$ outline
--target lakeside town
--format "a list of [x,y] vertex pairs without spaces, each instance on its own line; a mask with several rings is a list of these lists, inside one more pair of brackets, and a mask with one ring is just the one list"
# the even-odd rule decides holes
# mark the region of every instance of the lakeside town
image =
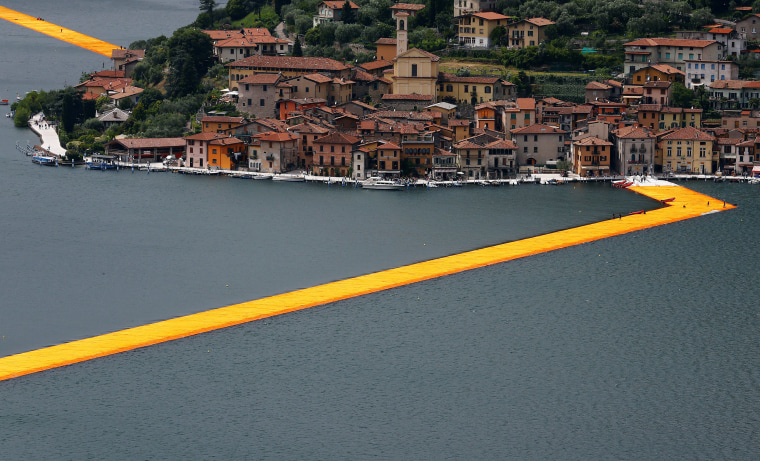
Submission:
[[[731,56],[749,55],[760,58],[760,49],[752,49],[760,14],[752,14],[730,25],[725,20],[693,31],[678,31],[675,38],[637,38],[626,43],[621,71],[613,77],[593,79],[585,85],[583,102],[565,101],[551,95],[523,96],[524,88],[500,76],[443,72],[439,55],[409,45],[409,23],[426,5],[399,3],[390,8],[396,27],[394,37],[377,39],[375,60],[353,64],[325,57],[301,56],[300,38],[259,28],[202,30],[212,45],[212,57],[223,70],[213,104],[204,103],[188,124],[184,137],[136,137],[120,134],[103,142],[103,154],[86,156],[108,164],[135,165],[164,162],[176,168],[270,176],[296,171],[313,176],[361,181],[373,177],[452,181],[495,181],[544,174],[575,178],[660,175],[760,176],[760,164],[754,151],[760,148],[760,82],[739,79],[739,65]],[[83,104],[98,101],[97,124],[103,132],[129,122],[138,110],[146,111],[147,89],[135,85],[135,75],[146,56],[145,49],[115,49],[112,55],[113,69],[93,73],[73,88]],[[541,46],[554,22],[541,16],[518,20],[494,11],[495,1],[453,2],[460,48],[489,49],[496,29],[501,28],[511,50]],[[335,22],[360,7],[349,1],[321,1],[313,25]],[[675,103],[680,87],[708,98],[713,117],[707,119],[703,107],[680,107]],[[43,142],[40,147],[58,163],[77,163],[71,153],[77,142],[66,142],[66,148]],[[30,117],[32,127],[56,128],[56,123]]]

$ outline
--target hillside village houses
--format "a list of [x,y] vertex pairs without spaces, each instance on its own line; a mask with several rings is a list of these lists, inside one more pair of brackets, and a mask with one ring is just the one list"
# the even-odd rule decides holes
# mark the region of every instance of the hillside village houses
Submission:
[[[186,166],[197,168],[246,169],[251,172],[278,173],[298,168],[317,175],[348,176],[359,180],[377,174],[393,177],[407,175],[440,179],[477,178],[502,178],[539,171],[569,171],[580,176],[681,172],[702,173],[726,172],[749,173],[758,166],[756,151],[760,148],[760,83],[738,80],[738,64],[726,57],[745,53],[750,31],[715,26],[704,31],[681,31],[676,38],[641,38],[625,43],[624,78],[592,81],[586,87],[585,103],[577,103],[550,97],[516,97],[515,85],[497,76],[461,76],[439,71],[440,58],[436,54],[408,46],[409,19],[419,13],[425,5],[398,3],[391,8],[397,24],[396,37],[377,40],[377,61],[354,66],[327,58],[286,56],[291,43],[272,37],[265,29],[244,29],[237,31],[205,31],[213,40],[216,57],[229,69],[229,86],[241,117],[212,115],[201,118],[202,132],[182,138],[159,140],[143,145],[140,140],[115,139],[108,148],[124,158],[159,158],[169,155],[184,156]],[[505,45],[514,48],[540,45],[552,21],[542,18],[513,19],[495,12],[495,1],[454,1],[459,43],[471,47],[491,47],[490,36],[495,27],[505,27]],[[131,81],[123,70],[99,72],[77,87],[88,97],[129,97]],[[672,106],[674,85],[705,86],[713,108],[723,112],[721,123],[703,124],[703,111],[699,108]],[[319,21],[339,21],[344,2],[326,1],[319,3]],[[121,67],[144,56],[138,49],[113,56]],[[125,114],[113,111],[104,116],[106,123],[118,123]]]

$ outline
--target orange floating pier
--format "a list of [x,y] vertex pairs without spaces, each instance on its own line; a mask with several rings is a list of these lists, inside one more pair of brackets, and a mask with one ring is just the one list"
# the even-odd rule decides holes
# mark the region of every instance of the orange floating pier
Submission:
[[67,365],[260,319],[414,283],[618,235],[735,208],[735,206],[676,185],[660,181],[635,183],[630,189],[664,203],[662,208],[521,240],[409,265],[225,307],[19,354],[0,358],[0,381],[53,368]]
[[0,18],[58,39],[86,49],[110,58],[113,50],[121,48],[120,46],[114,45],[46,21],[42,19],[34,17],[0,6]]

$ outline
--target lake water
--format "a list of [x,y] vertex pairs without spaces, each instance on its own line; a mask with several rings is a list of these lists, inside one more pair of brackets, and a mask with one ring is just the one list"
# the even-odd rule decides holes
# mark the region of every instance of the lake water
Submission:
[[[760,187],[690,181],[684,185],[739,205],[738,209],[587,244],[294,313],[0,383],[0,451],[3,459],[668,459],[754,459],[759,449],[758,261],[752,245],[760,222]],[[0,336],[1,356],[498,243],[606,219],[615,213],[656,207],[649,199],[604,185],[530,186],[381,192],[306,184],[281,184],[225,178],[38,167],[14,150],[15,141],[35,140],[31,131],[16,129],[4,116],[0,124]],[[80,0],[68,4],[5,2],[6,6],[118,44],[170,32],[193,19],[198,11],[196,1],[130,2],[129,9],[155,12],[134,20],[122,2],[97,2],[107,6],[82,16],[93,3]],[[12,94],[76,82],[81,72],[103,67],[102,57],[1,22],[0,90]]]

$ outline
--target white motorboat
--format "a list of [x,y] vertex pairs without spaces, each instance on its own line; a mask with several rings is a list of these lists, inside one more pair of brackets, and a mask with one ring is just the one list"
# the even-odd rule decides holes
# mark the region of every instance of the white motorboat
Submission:
[[366,189],[383,190],[398,190],[405,189],[407,186],[403,183],[398,181],[392,180],[383,179],[378,177],[371,177],[361,182],[361,187]]

